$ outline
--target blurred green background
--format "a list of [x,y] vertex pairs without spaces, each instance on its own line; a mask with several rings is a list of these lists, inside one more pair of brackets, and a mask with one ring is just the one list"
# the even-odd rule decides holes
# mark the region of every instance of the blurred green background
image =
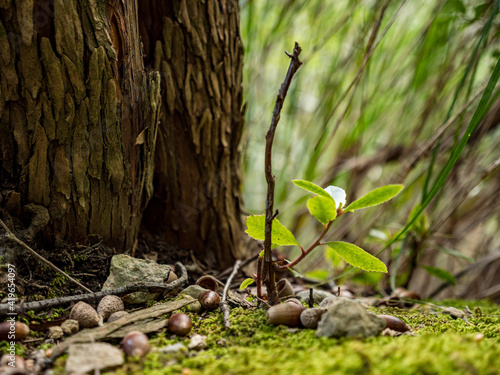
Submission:
[[[500,53],[500,22],[498,1],[349,1],[295,0],[279,1],[248,0],[240,2],[241,32],[245,49],[244,82],[246,109],[246,129],[242,145],[244,178],[243,191],[248,214],[264,213],[267,183],[264,174],[265,135],[269,127],[276,96],[290,62],[284,51],[292,51],[296,40],[301,46],[303,64],[292,82],[277,130],[273,148],[273,171],[276,177],[275,208],[279,209],[279,220],[291,230],[303,246],[308,246],[321,231],[320,224],[308,214],[305,204],[310,195],[290,183],[291,179],[307,179],[321,186],[336,185],[347,191],[347,204],[376,187],[392,183],[402,183],[407,187],[398,197],[386,204],[342,216],[334,225],[327,239],[349,241],[380,257],[389,267],[389,275],[354,272],[344,273],[349,267],[325,247],[318,249],[297,268],[311,280],[351,285],[369,290],[407,287],[427,296],[473,298],[500,298],[500,238],[499,232],[500,186],[500,99],[494,70]],[[298,253],[297,249],[280,248],[292,261]]]

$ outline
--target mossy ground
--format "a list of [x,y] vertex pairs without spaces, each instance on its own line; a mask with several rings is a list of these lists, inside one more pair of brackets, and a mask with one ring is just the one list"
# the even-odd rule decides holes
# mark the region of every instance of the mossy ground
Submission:
[[[466,321],[441,314],[435,314],[423,304],[419,309],[405,310],[394,308],[375,309],[377,312],[398,316],[409,324],[416,336],[405,335],[397,337],[382,336],[364,340],[315,338],[315,330],[290,330],[283,326],[267,326],[264,311],[232,310],[231,318],[232,328],[230,332],[224,331],[221,313],[214,312],[202,317],[191,315],[194,323],[193,332],[208,336],[206,350],[194,353],[163,354],[155,350],[142,359],[127,359],[125,366],[103,373],[116,375],[127,374],[208,374],[212,375],[243,374],[316,374],[496,374],[500,373],[500,306],[484,301],[465,302],[461,301],[445,301],[438,304],[462,308],[466,305],[476,313]],[[152,347],[159,348],[178,342],[189,343],[189,339],[173,338],[163,332],[151,337]],[[227,347],[222,347],[216,343],[222,338],[226,339]],[[475,339],[477,332],[485,336],[480,342]],[[63,364],[61,359],[58,364]]]

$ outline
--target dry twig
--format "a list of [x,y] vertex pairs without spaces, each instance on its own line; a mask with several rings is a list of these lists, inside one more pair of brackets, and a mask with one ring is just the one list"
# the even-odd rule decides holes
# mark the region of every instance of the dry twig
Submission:
[[0,224],[6,232],[6,237],[12,240],[27,250],[36,257],[49,266],[49,267],[62,274],[69,280],[81,288],[89,293],[93,293],[92,291],[74,279],[65,272],[43,257],[37,253],[29,246],[24,242],[17,237],[7,226],[0,218]]
[[231,274],[227,280],[223,291],[222,298],[221,303],[220,301],[219,307],[221,311],[223,314],[223,318],[225,329],[228,330],[230,329],[230,319],[229,321],[230,310],[226,300],[230,284],[240,268],[241,260],[237,260],[234,265],[233,270]]
[[168,292],[174,290],[187,282],[187,271],[183,265],[179,261],[176,265],[176,269],[179,273],[180,277],[172,282],[167,284],[157,283],[136,283],[127,285],[119,288],[103,291],[71,296],[62,297],[27,303],[23,303],[13,306],[6,303],[4,304],[0,304],[0,316],[5,316],[9,313],[22,313],[26,311],[36,311],[66,305],[72,302],[77,302],[81,301],[88,302],[96,301],[107,295],[115,295],[120,296],[134,292],[140,291],[151,292],[159,292],[157,291]]
[[272,262],[271,245],[271,236],[272,222],[279,211],[273,212],[275,179],[272,173],[272,145],[277,125],[279,121],[282,107],[293,77],[303,62],[298,59],[302,49],[296,41],[295,46],[292,54],[285,52],[291,59],[289,67],[284,81],[281,86],[277,97],[270,127],[266,135],[265,162],[265,174],[268,187],[267,192],[266,208],[265,231],[264,249],[263,272],[263,277],[266,287],[268,295],[268,299],[271,305],[279,303],[276,287],[275,275]]

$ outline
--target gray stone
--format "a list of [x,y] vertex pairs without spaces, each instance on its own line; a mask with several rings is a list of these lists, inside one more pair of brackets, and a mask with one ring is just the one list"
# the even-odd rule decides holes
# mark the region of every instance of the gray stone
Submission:
[[48,339],[54,339],[54,340],[62,338],[64,335],[63,329],[59,326],[53,326],[48,328]]
[[89,344],[74,344],[69,347],[68,357],[66,363],[66,373],[86,373],[90,371],[103,369],[122,365],[124,363],[123,352],[117,348],[107,343],[93,343]]
[[61,327],[63,331],[66,335],[71,335],[77,333],[79,329],[79,325],[78,321],[72,319],[68,319],[62,323],[61,326]]
[[201,303],[198,301],[196,301],[190,304],[186,307],[187,311],[190,312],[197,314],[201,312],[202,308]]
[[197,285],[190,285],[184,289],[181,291],[180,291],[179,295],[188,295],[194,298],[194,299],[198,299],[199,296],[203,293],[209,290]]
[[344,337],[365,338],[379,335],[386,326],[385,320],[372,313],[368,312],[360,303],[346,298],[338,297],[335,303],[331,305],[321,319],[316,332],[317,337],[326,337],[337,338]]
[[177,343],[172,345],[171,345],[158,349],[159,352],[166,354],[174,354],[180,352],[187,352],[188,350],[186,346],[181,343]]
[[189,350],[193,350],[197,351],[205,349],[207,346],[206,342],[207,336],[199,335],[200,334],[196,334],[192,336],[189,344],[188,347]]
[[334,296],[329,296],[321,301],[320,306],[322,308],[327,308],[334,304],[337,301],[338,297]]
[[[314,303],[320,303],[326,298],[331,296],[335,296],[331,293],[326,291],[315,289],[313,289],[313,293]],[[294,297],[296,298],[302,302],[309,303],[309,297],[310,293],[308,289],[305,291],[300,292]]]
[[[112,257],[110,270],[110,274],[103,286],[103,291],[120,287],[134,283],[141,282],[164,283],[168,278],[171,267],[167,265],[161,265],[152,260],[138,259],[123,254],[119,254]],[[134,304],[144,303],[151,300],[157,299],[162,293],[135,292],[122,299],[127,303]]]

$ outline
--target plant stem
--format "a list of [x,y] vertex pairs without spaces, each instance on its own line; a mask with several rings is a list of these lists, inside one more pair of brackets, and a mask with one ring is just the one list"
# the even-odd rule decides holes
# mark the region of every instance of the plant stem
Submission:
[[268,187],[267,193],[266,206],[265,238],[264,243],[263,276],[268,295],[268,300],[271,305],[279,303],[278,293],[276,289],[274,268],[272,263],[271,242],[271,238],[272,222],[275,216],[273,209],[274,201],[274,195],[275,179],[272,173],[272,145],[277,125],[279,121],[281,112],[286,95],[291,83],[292,78],[302,63],[299,59],[299,55],[302,49],[296,41],[295,46],[292,54],[285,52],[291,59],[289,67],[284,81],[281,86],[277,97],[270,127],[266,135],[265,164],[265,174]]
[[275,270],[278,271],[282,271],[288,268],[291,268],[295,266],[311,252],[317,247],[323,244],[321,241],[326,234],[330,228],[334,221],[335,220],[332,220],[326,225],[321,233],[314,243],[305,251],[302,252],[299,257],[292,262],[284,265],[275,265]]

